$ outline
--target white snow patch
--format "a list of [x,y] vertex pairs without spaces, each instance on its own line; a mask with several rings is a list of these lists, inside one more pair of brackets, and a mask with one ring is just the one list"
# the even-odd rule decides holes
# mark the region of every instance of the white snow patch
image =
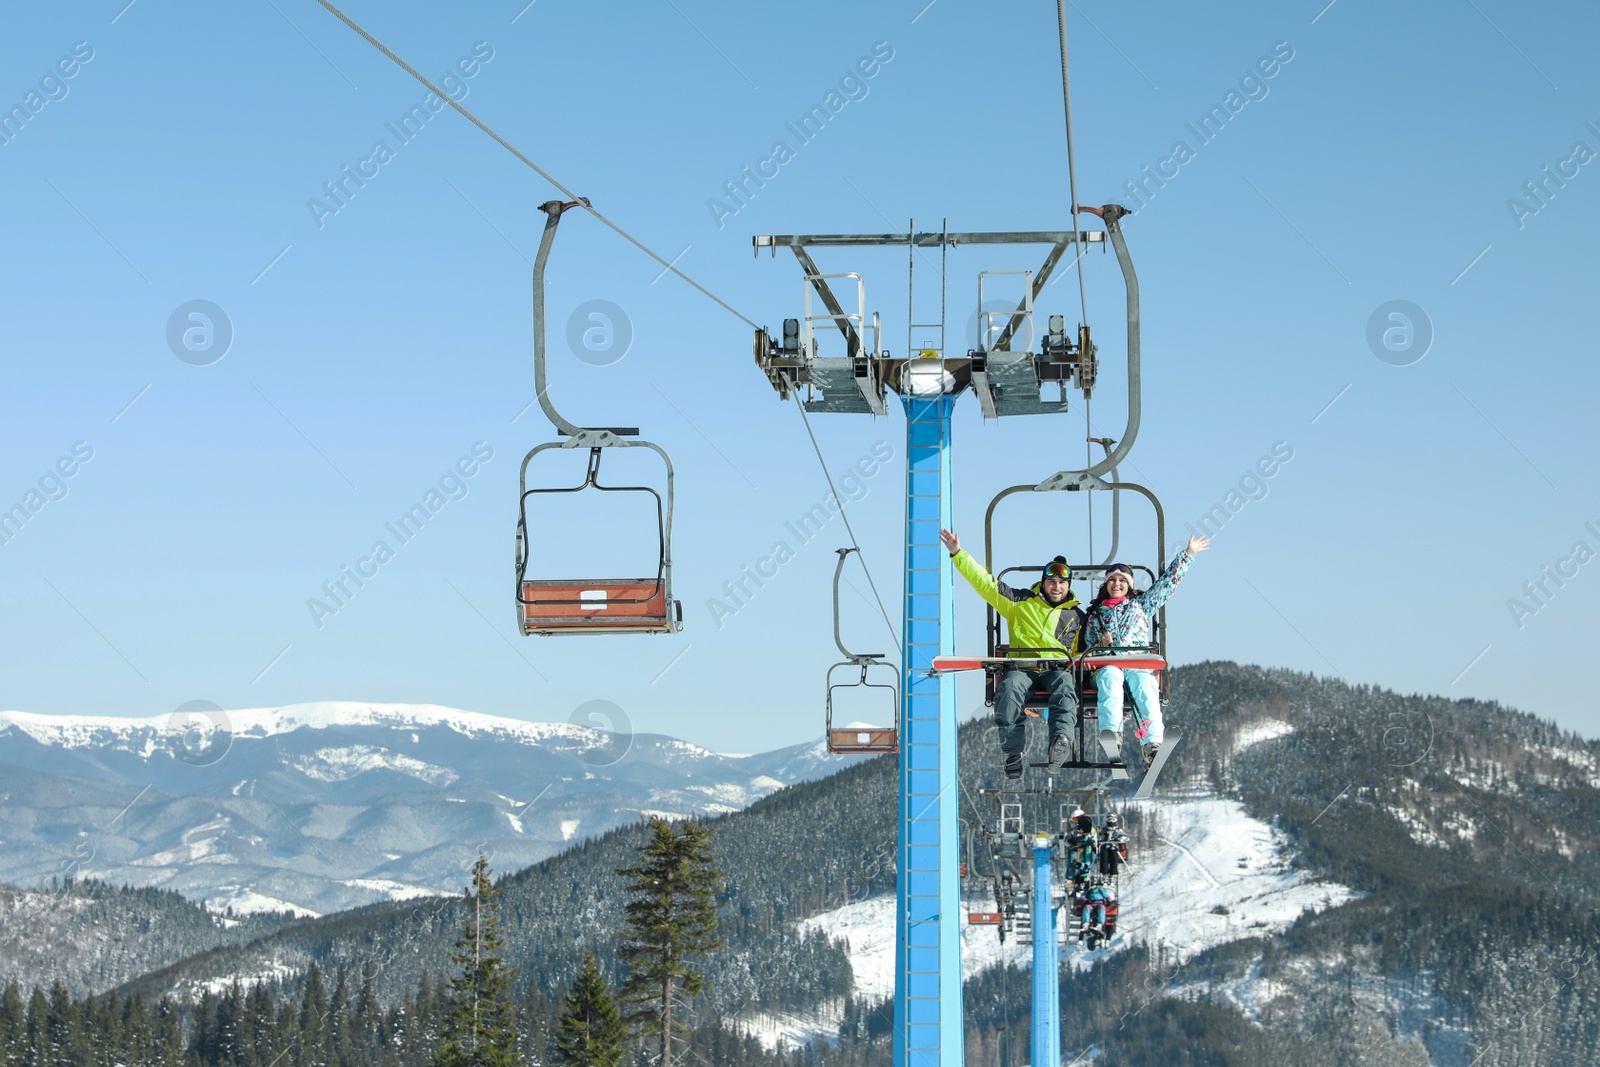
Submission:
[[755,1036],[768,1051],[790,1051],[806,1048],[820,1039],[836,1039],[843,1020],[843,998],[822,1002],[814,1012],[800,1013],[781,1013],[753,1012],[726,1021],[726,1025],[738,1033]]
[[1198,796],[1159,805],[1150,813],[1160,819],[1167,848],[1150,857],[1135,857],[1121,880],[1120,943],[1136,940],[1167,946],[1185,960],[1213,946],[1249,936],[1276,933],[1289,927],[1302,914],[1340,905],[1358,897],[1354,890],[1333,882],[1315,882],[1306,871],[1292,869],[1287,837],[1269,825],[1248,815],[1237,801]]
[[247,990],[258,982],[270,983],[282,979],[293,977],[298,973],[297,969],[279,960],[274,960],[250,975],[238,974],[215,978],[193,985],[194,999],[198,1000],[198,995],[207,990],[217,997],[225,994],[236,981],[242,989]]
[[563,840],[571,840],[580,825],[580,820],[573,819],[561,820],[560,825],[560,830]]
[[405,900],[438,895],[437,890],[386,879],[357,878],[344,880],[343,884],[353,887],[386,894],[390,900]]
[[515,814],[511,812],[503,812],[513,830],[517,833],[522,834],[526,832],[520,818]]
[[1274,719],[1263,719],[1251,723],[1244,727],[1237,733],[1234,744],[1234,751],[1237,752],[1257,744],[1295,732],[1294,726],[1282,720]]
[[1416,843],[1427,846],[1445,847],[1445,842],[1416,813],[1405,807],[1398,805],[1392,805],[1388,809],[1405,828],[1410,836]]
[[[820,929],[830,937],[843,939],[849,947],[856,997],[865,999],[891,997],[894,992],[895,917],[896,903],[894,896],[885,895],[850,904],[830,912],[813,916],[799,923],[801,931]],[[964,926],[962,944],[962,967],[964,980],[1002,962],[1024,964],[1031,959],[1031,947],[1020,945],[1013,937],[1002,947],[993,928]]]
[[266,912],[286,911],[303,918],[316,918],[321,914],[297,904],[262,894],[245,887],[235,885],[218,887],[223,891],[204,900],[205,906],[214,911],[223,911],[230,907],[235,914],[248,914]]
[[226,837],[231,829],[231,818],[219,814],[212,821],[189,828],[180,836],[180,846],[127,861],[130,866],[159,867],[206,862],[211,863],[236,863],[238,859],[227,852]]
[[1443,828],[1452,832],[1465,841],[1473,841],[1477,835],[1477,824],[1463,812],[1451,810],[1444,815]]
[[387,769],[413,777],[435,786],[449,786],[459,777],[454,771],[372,745],[352,745],[320,749],[308,756],[303,756],[291,761],[291,765],[309,777],[323,782],[342,782],[371,771]]
[[1450,777],[1463,786],[1477,791],[1516,795],[1522,792],[1521,784],[1510,776],[1506,764],[1495,760],[1469,758],[1464,768],[1450,768],[1445,771]]
[[[730,806],[729,810],[739,810],[760,797],[761,793],[754,793],[746,785],[735,782],[724,782],[704,785],[697,784],[687,788],[682,792],[696,794]],[[781,787],[781,783],[773,782],[775,786]]]
[[[1184,960],[1214,946],[1244,937],[1284,930],[1302,914],[1344,904],[1358,894],[1337,883],[1313,881],[1308,873],[1290,868],[1287,838],[1269,825],[1246,814],[1239,802],[1206,796],[1164,802],[1152,809],[1166,842],[1155,855],[1133,856],[1121,879],[1121,914],[1117,950],[1135,941],[1164,944]],[[800,924],[802,929],[817,929],[847,941],[858,997],[891,997],[894,984],[895,898],[883,895],[810,917]],[[1002,946],[993,927],[963,927],[963,978],[1005,961],[1023,967],[1030,965],[1032,948],[1011,937]],[[1070,939],[1064,949],[1076,968],[1091,967],[1104,954],[1084,952]],[[1067,940],[1070,915],[1058,916],[1060,938]]]

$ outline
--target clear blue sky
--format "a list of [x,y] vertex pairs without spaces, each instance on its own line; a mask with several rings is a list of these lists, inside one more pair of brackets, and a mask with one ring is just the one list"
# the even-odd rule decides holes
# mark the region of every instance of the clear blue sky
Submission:
[[[0,706],[53,713],[162,714],[193,698],[235,708],[324,699],[425,702],[559,721],[590,699],[615,702],[639,730],[664,731],[727,751],[759,750],[819,735],[837,521],[719,628],[707,603],[827,492],[799,420],[751,366],[749,329],[582,213],[564,222],[550,277],[552,393],[576,421],[640,426],[672,452],[678,471],[677,587],[688,621],[682,636],[589,641],[517,637],[510,584],[518,462],[550,433],[532,401],[529,273],[550,186],[448,108],[406,143],[389,131],[426,91],[311,0],[95,2],[15,11],[0,42],[0,104],[21,106],[0,147],[0,183],[10,204],[0,287],[6,389],[0,390],[0,506],[39,504],[1,547]],[[1069,5],[1081,200],[1129,204],[1125,186],[1187,144],[1191,154],[1125,225],[1144,289],[1145,425],[1125,474],[1159,490],[1176,539],[1282,441],[1294,454],[1229,521],[1172,602],[1172,655],[1279,665],[1415,692],[1500,699],[1596,737],[1600,719],[1585,670],[1600,620],[1600,563],[1572,559],[1576,542],[1600,553],[1594,248],[1600,221],[1599,13],[1591,5],[1467,0],[1401,9],[1364,0],[1305,3]],[[450,6],[349,0],[349,13],[432,78],[468,57],[464,104],[583,196],[759,323],[799,314],[800,272],[791,258],[751,259],[750,234],[933,228],[1063,228],[1069,207],[1053,4],[813,4],[497,2]],[[994,492],[1080,464],[1083,412],[984,425],[970,397],[956,412],[957,527],[974,543]],[[812,417],[830,463],[839,471],[885,441],[896,457],[851,511],[868,559],[897,616],[903,418]],[[427,526],[319,628],[307,605],[479,441],[494,452]],[[1089,318],[1106,348],[1095,431],[1122,434],[1121,283],[1112,257],[1087,263]],[[1004,513],[1003,555],[1088,554],[1080,502],[1043,498]],[[549,558],[616,571],[654,551],[627,536],[626,512],[593,511]],[[589,299],[621,306],[634,331],[627,356],[604,367],[579,361],[565,343],[567,317]],[[822,255],[824,269],[862,271],[894,351],[905,348],[905,259],[900,253]],[[1369,318],[1393,299],[1420,306],[1434,335],[1425,358],[1404,367],[1378,359],[1367,340]],[[167,321],[193,299],[222,307],[234,335],[223,359],[201,367],[173,355]],[[949,260],[952,333],[973,316],[978,270],[1035,266],[1035,257],[958,251]],[[708,202],[780,140],[793,157],[722,226]],[[787,129],[877,49],[889,55],[809,144]],[[335,214],[307,204],[347,167],[372,174]],[[850,591],[852,644],[885,645],[882,620]],[[1122,556],[1150,562],[1152,538],[1131,504]],[[1079,318],[1074,277],[1049,288],[1039,311]],[[960,646],[979,646],[980,602],[958,589]],[[1189,128],[1233,91],[1236,111],[1207,143]],[[1522,587],[1565,559],[1569,579],[1532,601]]]

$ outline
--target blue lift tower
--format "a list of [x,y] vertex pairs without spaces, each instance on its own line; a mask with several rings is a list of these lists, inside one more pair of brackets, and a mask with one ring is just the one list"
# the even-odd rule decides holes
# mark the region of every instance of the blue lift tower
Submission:
[[[756,330],[754,358],[782,400],[794,399],[808,412],[888,415],[890,392],[898,396],[906,414],[905,547],[898,720],[890,727],[837,726],[831,721],[833,685],[830,677],[829,745],[835,752],[899,752],[895,1040],[894,1067],[960,1067],[963,1056],[960,871],[955,690],[953,681],[933,671],[935,657],[954,654],[953,570],[938,533],[952,524],[951,415],[958,396],[971,390],[986,418],[1066,412],[1068,388],[1092,389],[1096,364],[1087,326],[1069,336],[1062,315],[1050,316],[1047,329],[1034,331],[1034,302],[1069,249],[1111,241],[1128,273],[1118,222],[1120,208],[1094,209],[1106,221],[1106,230],[995,232],[908,231],[904,233],[755,236],[755,250],[790,248],[804,273],[803,315],[784,320],[780,337]],[[1041,244],[1049,250],[1038,271],[985,272],[978,277],[979,307],[984,307],[984,288],[1008,273],[1020,295],[1014,310],[980,312],[978,347],[955,354],[945,349],[945,267],[952,247]],[[860,273],[823,273],[812,259],[811,249],[906,247],[912,262],[906,354],[897,358],[882,347],[880,319],[868,311]],[[915,259],[936,249],[940,265],[938,322],[914,322]],[[1039,489],[1111,488],[1098,480],[1127,450],[1119,449],[1097,465]],[[1137,367],[1136,295],[1130,290],[1130,369]],[[1012,347],[1014,340],[1039,337],[1038,351]],[[851,655],[846,663],[866,669],[877,657]]]

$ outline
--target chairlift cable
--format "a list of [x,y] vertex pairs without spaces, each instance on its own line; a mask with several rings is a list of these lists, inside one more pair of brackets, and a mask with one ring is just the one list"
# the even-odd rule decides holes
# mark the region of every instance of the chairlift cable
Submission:
[[1085,286],[1081,261],[1083,253],[1083,243],[1078,221],[1079,203],[1076,191],[1075,162],[1071,104],[1065,0],[1057,0],[1059,34],[1069,179],[1075,257],[1080,292],[1081,322],[1087,324],[1088,319]]
[[[1083,245],[1078,219],[1079,203],[1076,190],[1075,161],[1070,86],[1065,0],[1057,0],[1058,24],[1064,105],[1066,140],[1076,270],[1080,293],[1081,322],[1086,325],[1088,320],[1084,273],[1082,265]],[[1094,560],[1093,493],[1088,496],[1088,559]],[[1093,467],[1092,444],[1086,441],[1085,470]],[[1085,400],[1086,437],[1093,435],[1089,419],[1090,403],[1086,395]]]
[[860,558],[870,587],[892,639],[899,645],[899,638],[878,592],[869,566],[853,532],[843,500],[837,492],[830,472],[809,422],[809,417],[800,398],[799,392],[795,391],[792,395],[818,459],[834,500],[837,504],[852,546]]
[[[1085,470],[1090,469],[1093,465],[1092,447],[1094,443],[1092,439],[1091,398],[1085,397],[1084,404],[1086,435],[1086,447]],[[1094,531],[1093,508],[1094,493],[1090,492],[1087,496],[1088,516],[1088,558],[1091,563],[1096,559],[1094,548]],[[1111,551],[1115,552],[1117,547],[1113,546]]]
[[[1077,159],[1072,148],[1072,82],[1067,64],[1067,0],[1056,0],[1056,21],[1061,37],[1061,100],[1067,115],[1067,189],[1072,197],[1072,250],[1077,258],[1078,280],[1078,309],[1082,310],[1082,321],[1086,326],[1090,321],[1090,302],[1083,286],[1083,235],[1078,228],[1078,176]],[[1083,396],[1083,436],[1090,437],[1095,433],[1090,424],[1090,398]],[[1083,445],[1083,469],[1087,470],[1094,466],[1093,443],[1086,441]],[[1094,494],[1090,492],[1090,560],[1094,559]]]
[[758,328],[757,323],[747,317],[597,210],[488,126],[344,13],[328,0],[316,0],[319,4],[338,18],[390,59],[560,191],[569,200],[576,201],[604,224],[664,267],[750,327]]

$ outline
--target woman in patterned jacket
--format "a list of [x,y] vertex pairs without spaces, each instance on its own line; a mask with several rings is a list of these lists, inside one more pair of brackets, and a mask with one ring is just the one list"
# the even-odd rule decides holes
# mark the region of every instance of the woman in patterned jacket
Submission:
[[[1105,573],[1105,580],[1087,612],[1084,648],[1142,646],[1151,643],[1152,619],[1174,591],[1196,554],[1209,548],[1209,537],[1193,537],[1146,592],[1134,592],[1132,569],[1123,564],[1112,564]],[[1112,760],[1120,757],[1124,678],[1131,690],[1139,717],[1136,735],[1142,742],[1142,757],[1146,769],[1154,759],[1165,736],[1157,683],[1152,670],[1104,666],[1095,671],[1100,746]]]

